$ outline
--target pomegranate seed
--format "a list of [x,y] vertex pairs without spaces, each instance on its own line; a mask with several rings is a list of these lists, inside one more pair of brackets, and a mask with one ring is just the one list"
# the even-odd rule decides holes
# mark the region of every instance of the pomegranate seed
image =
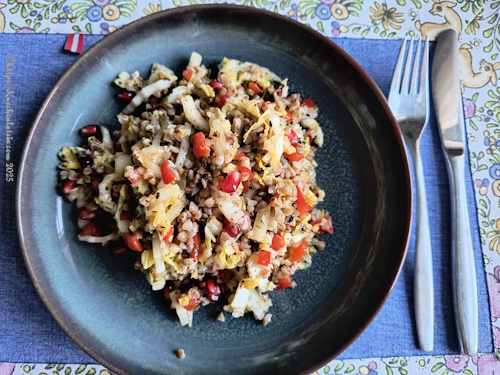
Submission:
[[111,196],[114,200],[115,199],[119,198],[120,194],[120,191],[119,190],[111,189]]
[[95,217],[96,216],[95,212],[90,211],[85,207],[80,207],[78,210],[78,218],[82,220],[89,220]]
[[158,104],[158,101],[156,97],[151,97],[148,101],[148,102],[150,105],[152,110],[155,110]]
[[236,191],[241,181],[241,176],[240,172],[232,171],[227,174],[227,175],[222,184],[222,190],[227,193],[232,193]]
[[134,95],[133,93],[126,91],[119,94],[118,97],[123,100],[129,102],[133,99]]
[[71,180],[67,179],[69,180],[64,180],[62,184],[62,188],[63,194],[67,195],[75,188],[76,182],[76,181]]
[[118,255],[126,253],[127,250],[125,246],[121,245],[117,245],[111,248],[111,253],[114,255]]
[[205,281],[200,282],[200,287],[202,287],[206,296],[210,301],[214,302],[218,301],[220,294],[220,289],[213,279],[210,278]]
[[83,169],[90,165],[92,161],[90,157],[90,156],[84,154],[84,155],[79,156],[77,160],[80,165],[81,169]]
[[207,294],[207,299],[208,299],[213,302],[217,302],[219,298],[219,294]]
[[206,283],[206,287],[209,293],[217,293],[217,286],[214,280],[212,279],[208,279]]
[[100,127],[97,125],[86,125],[88,126],[84,126],[81,130],[81,133],[82,135],[87,137],[92,136],[97,136],[100,131]]
[[226,95],[228,94],[221,96],[219,99],[219,103],[220,107],[222,107],[226,104],[227,100],[231,95]]
[[170,284],[166,284],[163,290],[164,297],[168,300],[170,300],[170,293],[172,289],[172,286]]
[[120,220],[124,221],[126,220],[130,220],[132,213],[129,211],[122,211],[120,214]]
[[217,281],[218,284],[225,284],[228,282],[229,282],[233,275],[233,273],[231,270],[227,269],[223,269],[218,272]]
[[277,95],[281,97],[282,95],[282,90],[284,86],[284,85],[280,83],[275,86],[275,87]]
[[97,228],[95,224],[91,222],[92,223],[89,223],[84,226],[83,227],[81,231],[80,236],[84,237],[85,236],[101,236],[100,230]]
[[271,195],[268,194],[264,200],[268,206],[271,202],[272,198],[275,198],[273,197],[275,196]]
[[209,84],[211,88],[215,90],[219,90],[219,89],[223,88],[223,84],[220,81],[214,80],[209,83]]
[[115,152],[121,152],[123,151],[121,143],[120,144],[117,140],[115,143],[114,141],[113,148]]
[[91,187],[93,190],[97,190],[99,189],[99,185],[101,181],[102,180],[100,175],[98,174],[93,174],[92,176],[91,183]]
[[240,226],[237,224],[231,224],[225,217],[224,219],[225,229],[228,234],[232,237],[234,238],[238,236],[241,230]]

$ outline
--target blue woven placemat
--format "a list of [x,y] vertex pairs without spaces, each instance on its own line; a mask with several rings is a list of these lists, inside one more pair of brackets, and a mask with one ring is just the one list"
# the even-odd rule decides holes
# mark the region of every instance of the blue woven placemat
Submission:
[[[89,363],[93,361],[71,341],[52,318],[35,291],[24,264],[17,236],[15,208],[15,183],[0,181],[0,234],[0,362],[42,362]],[[17,172],[25,137],[43,101],[59,78],[78,57],[62,50],[66,35],[11,35],[0,35],[0,72],[5,90],[1,95],[0,119],[6,120],[6,96],[8,95],[12,112],[8,113],[13,124],[10,132],[0,131],[0,144],[6,145],[6,137],[10,137],[11,161],[5,161],[6,152],[0,154],[2,163],[12,162]],[[433,250],[435,286],[435,354],[459,353],[455,329],[452,299],[450,263],[450,211],[448,180],[434,116],[422,140],[423,160],[425,168]],[[342,354],[341,358],[387,357],[392,356],[423,355],[417,348],[413,311],[413,269],[414,245],[413,240],[410,244],[406,263],[390,297],[378,316],[356,342]],[[384,93],[388,93],[392,72],[400,45],[400,41],[352,40],[335,40],[338,44],[356,59],[372,77]],[[469,173],[468,188],[478,280],[480,321],[479,326],[479,353],[493,353],[490,318],[481,250],[479,240],[472,185]],[[100,36],[86,36],[85,49],[100,40]],[[7,76],[9,77],[12,94],[7,94]],[[14,61],[10,72],[6,71],[8,61]]]

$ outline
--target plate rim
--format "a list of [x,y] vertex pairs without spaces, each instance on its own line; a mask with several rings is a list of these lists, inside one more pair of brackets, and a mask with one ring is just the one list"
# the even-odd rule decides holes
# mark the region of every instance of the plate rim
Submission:
[[23,208],[22,197],[23,185],[28,153],[33,142],[35,132],[42,118],[47,107],[63,82],[75,74],[86,59],[94,55],[100,50],[111,44],[123,34],[140,27],[152,20],[209,10],[223,10],[254,14],[261,17],[271,18],[278,22],[284,22],[325,43],[347,62],[351,66],[367,85],[376,98],[378,103],[388,118],[391,127],[396,136],[404,169],[407,193],[406,206],[406,221],[405,232],[403,236],[405,244],[404,250],[400,252],[399,266],[393,276],[391,284],[384,296],[373,310],[373,314],[359,325],[357,331],[353,333],[352,338],[336,351],[302,373],[308,374],[322,367],[334,359],[356,341],[377,316],[389,297],[402,270],[408,250],[412,224],[413,210],[412,203],[414,195],[408,156],[400,129],[381,90],[364,69],[345,51],[331,40],[316,30],[286,16],[262,9],[233,4],[198,4],[167,9],[141,18],[121,27],[120,29],[98,41],[76,60],[57,81],[41,105],[27,135],[22,152],[16,187],[16,194],[15,201],[17,230],[23,256],[28,272],[38,294],[54,319],[63,330],[85,353],[104,366],[116,373],[127,373],[105,359],[82,340],[67,323],[42,287],[42,283],[35,276],[35,267],[32,257],[27,245],[22,216]]

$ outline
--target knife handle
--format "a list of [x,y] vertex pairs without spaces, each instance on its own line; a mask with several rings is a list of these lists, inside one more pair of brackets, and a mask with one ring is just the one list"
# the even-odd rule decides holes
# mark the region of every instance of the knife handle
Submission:
[[448,157],[450,168],[453,192],[452,193],[453,200],[452,209],[452,268],[455,311],[458,335],[459,340],[463,353],[467,355],[472,356],[477,353],[478,341],[478,309],[476,275],[472,241],[467,204],[466,192],[464,176],[464,155]]
[[417,205],[416,243],[415,258],[414,281],[414,303],[417,333],[420,348],[424,351],[429,352],[433,350],[434,332],[434,297],[432,256],[429,223],[425,182],[420,150],[420,144],[417,142],[413,151],[417,190]]

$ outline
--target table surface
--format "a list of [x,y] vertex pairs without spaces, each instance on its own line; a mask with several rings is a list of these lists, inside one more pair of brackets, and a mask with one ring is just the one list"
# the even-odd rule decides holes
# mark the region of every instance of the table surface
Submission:
[[[473,69],[474,77],[461,76],[465,87],[463,93],[470,161],[467,177],[469,208],[471,213],[479,299],[479,355],[470,358],[460,354],[455,330],[451,288],[450,253],[450,211],[448,179],[434,113],[421,141],[430,213],[435,289],[435,345],[432,354],[418,350],[413,311],[413,290],[414,240],[412,235],[405,265],[389,299],[368,329],[340,357],[318,371],[320,373],[400,374],[429,373],[492,374],[500,370],[500,362],[494,354],[500,351],[500,237],[500,153],[497,148],[498,129],[500,125],[500,88],[497,83],[499,40],[495,39],[500,23],[498,1],[485,5],[483,1],[434,4],[426,0],[376,2],[322,0],[292,1],[255,0],[235,3],[270,9],[306,23],[330,37],[360,63],[386,96],[401,41],[396,39],[409,35],[432,36],[443,24],[461,31],[459,44],[464,57],[462,72]],[[68,33],[83,32],[102,35],[85,35],[85,50],[118,27],[154,11],[187,4],[175,0],[167,6],[163,3],[138,4],[133,0],[112,1],[102,0],[74,3],[62,0],[41,2],[13,0],[6,5],[0,4],[0,59],[0,75],[5,92],[1,96],[0,117],[7,126],[0,133],[0,142],[5,148],[0,157],[5,164],[11,163],[17,172],[25,136],[43,100],[63,73],[79,56],[62,50]],[[0,248],[0,374],[102,372],[107,371],[77,347],[54,321],[36,293],[23,262],[15,224],[15,177],[13,182],[1,181]]]

